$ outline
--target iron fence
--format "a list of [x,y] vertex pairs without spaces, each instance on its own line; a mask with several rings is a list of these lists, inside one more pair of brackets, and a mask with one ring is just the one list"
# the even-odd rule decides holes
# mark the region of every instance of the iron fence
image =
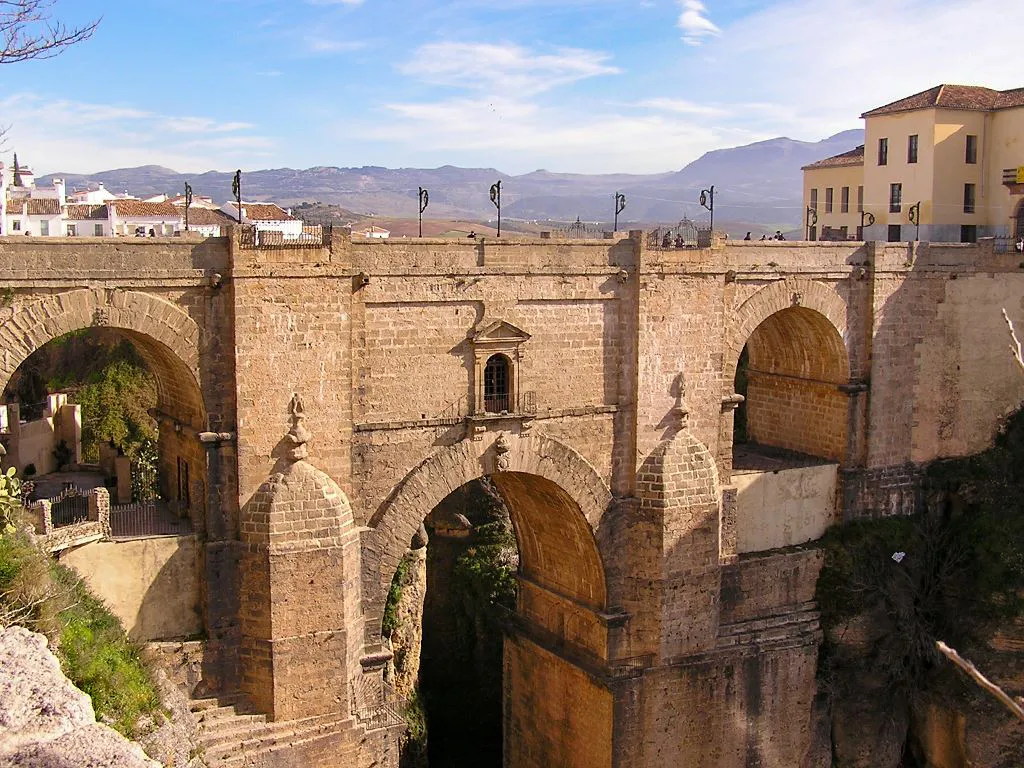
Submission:
[[365,675],[353,683],[351,712],[368,731],[403,725],[407,722],[405,714],[408,708],[408,701],[376,676]]
[[484,412],[490,414],[500,414],[504,413],[517,414],[535,414],[537,410],[536,395],[534,391],[516,393],[514,397],[508,393],[484,394]]
[[89,517],[89,492],[72,485],[67,485],[57,496],[50,500],[50,511],[52,523],[55,528],[86,522]]
[[48,403],[45,401],[40,403],[24,404],[19,404],[19,420],[23,423],[42,419],[46,414]]
[[155,501],[145,501],[122,505],[111,505],[110,518],[111,537],[116,538],[139,538],[152,536],[175,535],[179,536],[194,533],[191,519],[177,517],[166,504]]
[[1024,236],[1015,237],[1011,236],[997,236],[993,238],[993,249],[995,253],[1006,253],[1015,252],[1020,253],[1024,252]]
[[576,221],[564,227],[556,229],[556,233],[562,237],[573,239],[599,239],[604,237],[604,231],[601,226],[602,225],[582,222],[578,216]]
[[662,250],[677,249],[690,249],[707,248],[711,246],[712,238],[712,231],[708,228],[701,228],[691,220],[685,218],[673,226],[665,226],[649,231],[647,237],[647,249],[658,249]]
[[288,233],[272,230],[260,229],[253,225],[245,225],[240,228],[239,241],[240,247],[247,249],[268,248],[321,248],[330,244],[333,231],[333,225],[321,225],[305,225],[299,234]]

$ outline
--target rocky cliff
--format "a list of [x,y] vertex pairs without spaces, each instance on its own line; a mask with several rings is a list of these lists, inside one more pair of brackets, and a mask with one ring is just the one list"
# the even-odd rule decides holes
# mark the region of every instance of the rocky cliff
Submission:
[[0,630],[0,764],[29,768],[159,768],[160,764],[148,758],[140,746],[128,740],[111,728],[96,721],[91,699],[64,677],[57,659],[50,651],[44,636],[17,625]]

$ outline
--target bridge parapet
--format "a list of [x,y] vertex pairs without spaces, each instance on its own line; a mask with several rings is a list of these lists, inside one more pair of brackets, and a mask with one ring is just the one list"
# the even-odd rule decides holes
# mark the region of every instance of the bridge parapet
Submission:
[[178,277],[202,272],[226,270],[230,262],[226,238],[201,238],[196,235],[178,238],[80,237],[54,238],[0,237],[0,279],[43,281],[117,278]]

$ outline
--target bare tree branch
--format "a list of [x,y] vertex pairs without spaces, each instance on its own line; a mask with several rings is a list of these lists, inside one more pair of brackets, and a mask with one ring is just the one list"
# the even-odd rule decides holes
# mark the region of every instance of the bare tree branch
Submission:
[[1020,720],[1024,722],[1024,710],[1019,701],[1016,701],[1007,694],[997,685],[993,683],[980,673],[972,663],[963,658],[953,649],[941,641],[936,641],[936,645],[939,651],[958,667],[966,673],[974,682],[997,698],[1002,704]]
[[50,15],[57,0],[0,0],[0,64],[16,63],[32,59],[44,59],[56,56],[69,46],[85,41],[93,35],[99,23],[99,19],[85,25],[69,27]]
[[1016,334],[1014,326],[1005,308],[1003,308],[1002,313],[1010,334],[1011,340],[1010,349],[1019,367],[1024,371],[1024,354],[1022,354],[1022,348],[1021,343]]

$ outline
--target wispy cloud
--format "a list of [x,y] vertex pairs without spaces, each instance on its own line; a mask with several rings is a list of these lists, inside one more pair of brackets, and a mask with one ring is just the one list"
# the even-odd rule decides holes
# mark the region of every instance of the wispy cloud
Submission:
[[358,50],[364,48],[367,44],[363,41],[339,40],[325,37],[311,36],[307,36],[304,41],[304,50],[307,54],[318,55],[330,55]]
[[699,0],[680,0],[681,12],[676,25],[683,31],[683,40],[687,45],[698,46],[708,37],[717,36],[721,33],[720,28],[708,18],[706,6]]
[[184,170],[202,170],[236,164],[240,161],[269,156],[274,146],[272,138],[254,133],[255,125],[239,121],[223,121],[204,116],[176,116],[119,105],[110,105],[67,100],[47,101],[34,94],[20,93],[0,99],[0,113],[14,116],[7,139],[9,149],[15,150],[41,172],[61,171],[88,172],[110,167],[158,163]]
[[607,63],[611,57],[604,52],[574,48],[560,48],[548,53],[540,53],[515,44],[468,43],[460,42],[438,42],[421,46],[409,61],[399,67],[401,72],[431,84],[522,95],[531,95],[596,76],[617,74],[622,71]]
[[724,117],[730,113],[726,110],[718,107],[676,98],[657,97],[643,100],[635,103],[636,107],[661,111],[683,115],[692,115],[710,117]]

